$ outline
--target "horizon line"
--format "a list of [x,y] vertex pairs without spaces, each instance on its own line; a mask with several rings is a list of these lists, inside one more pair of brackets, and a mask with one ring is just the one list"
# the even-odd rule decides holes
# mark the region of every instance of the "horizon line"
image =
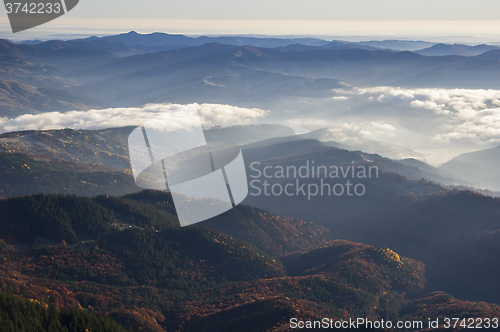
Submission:
[[0,18],[0,38],[15,40],[45,39],[52,36],[94,36],[113,35],[135,31],[141,34],[159,32],[174,34],[182,34],[188,36],[242,36],[290,38],[318,38],[327,40],[340,39],[349,41],[386,40],[407,40],[437,42],[476,43],[500,43],[500,36],[495,31],[500,31],[500,20],[357,20],[242,20],[222,19],[218,20],[208,19],[197,20],[189,19],[156,19],[152,20],[113,18],[108,19],[98,18],[80,18],[62,17],[36,28],[14,34],[11,31],[8,18]]

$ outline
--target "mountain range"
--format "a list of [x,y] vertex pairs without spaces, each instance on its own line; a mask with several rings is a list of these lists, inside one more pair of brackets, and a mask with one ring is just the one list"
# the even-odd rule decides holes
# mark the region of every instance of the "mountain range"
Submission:
[[74,48],[101,48],[110,46],[118,52],[124,50],[130,51],[130,48],[124,48],[124,45],[141,50],[144,47],[151,47],[151,49],[163,47],[178,47],[199,46],[204,44],[216,42],[218,43],[239,46],[247,45],[251,46],[272,48],[277,47],[285,47],[293,45],[301,45],[313,47],[331,47],[337,45],[355,48],[381,49],[402,50],[414,50],[421,49],[434,45],[430,42],[418,41],[409,41],[391,40],[381,41],[351,42],[336,40],[331,41],[314,38],[279,38],[259,37],[237,36],[226,36],[212,37],[206,36],[192,37],[176,34],[159,33],[144,34],[140,34],[134,31],[122,34],[100,37],[92,37],[66,41],[53,41],[45,42],[37,40],[25,41],[21,44],[36,45],[42,45],[50,47],[62,47],[57,45],[68,48],[71,44],[79,46]]
[[472,46],[465,45],[461,44],[453,44],[455,45],[443,44],[442,43],[431,46],[431,47],[416,51],[415,52],[422,55],[431,56],[448,56],[452,55],[469,56],[478,56],[493,50],[497,50],[500,48],[498,46],[488,45],[483,44]]
[[[211,139],[238,141],[242,146],[249,184],[254,179],[256,166],[261,170],[265,167],[301,167],[314,160],[316,166],[359,167],[377,167],[379,176],[366,179],[353,178],[349,175],[346,180],[362,183],[366,189],[366,195],[359,197],[322,195],[308,200],[301,196],[252,195],[256,188],[250,187],[250,194],[243,203],[265,209],[280,215],[272,218],[296,229],[293,234],[302,234],[297,239],[291,234],[286,235],[281,231],[272,231],[275,237],[280,233],[280,241],[267,235],[270,220],[251,217],[241,209],[228,212],[224,217],[233,220],[228,224],[217,217],[202,224],[207,227],[252,243],[272,254],[283,254],[283,248],[297,249],[291,243],[301,242],[302,235],[310,233],[311,240],[320,241],[337,238],[381,246],[393,247],[410,257],[416,257],[426,263],[430,276],[429,285],[439,285],[432,290],[445,290],[459,297],[472,300],[481,299],[497,302],[496,297],[488,297],[483,288],[468,288],[468,293],[463,293],[460,287],[444,287],[439,268],[442,255],[458,255],[447,252],[442,248],[423,251],[419,241],[429,244],[444,245],[435,238],[443,239],[445,247],[459,245],[460,241],[471,241],[481,251],[492,242],[483,240],[483,232],[489,232],[493,235],[497,228],[495,221],[496,201],[480,194],[461,194],[446,182],[458,182],[443,171],[413,159],[395,160],[364,152],[343,150],[321,142],[296,135],[286,136],[292,130],[277,126],[241,126],[233,128],[214,128],[206,132]],[[2,196],[9,197],[40,192],[53,193],[74,193],[91,196],[100,194],[115,195],[140,191],[133,181],[124,142],[131,128],[95,131],[79,131],[65,130],[42,132],[11,133],[2,135],[4,168],[0,180],[5,184]],[[176,215],[168,194],[136,194],[123,197],[155,206],[168,213]],[[468,235],[458,235],[445,231],[448,238],[436,236],[436,229],[448,230],[450,220],[463,220],[459,227]],[[325,235],[328,228],[332,235],[326,236],[302,229],[307,223],[301,225],[289,218],[301,219],[321,226]],[[249,137],[255,137],[256,132],[272,137],[280,132],[284,136],[248,143]],[[266,178],[270,185],[293,183],[295,178]],[[477,217],[485,223],[485,227],[473,226],[471,230],[466,229],[467,221]],[[306,185],[319,185],[321,177],[315,175],[300,180]],[[458,256],[447,257],[449,264],[459,264]],[[442,215],[438,206],[449,206],[449,214]],[[372,225],[384,230],[391,229],[390,233],[379,233]],[[412,227],[420,225],[421,233],[416,233]],[[419,216],[422,211],[437,211],[430,214]],[[341,179],[327,181],[332,184],[342,183]],[[427,220],[429,226],[424,227],[421,220]],[[456,277],[447,276],[449,283]],[[454,205],[460,206],[463,211],[455,209]],[[415,236],[413,240],[406,240],[410,235]],[[258,236],[259,240],[252,238],[250,234]],[[46,149],[49,145],[59,149]],[[402,225],[399,220],[408,220]],[[256,212],[263,215],[268,212]]]
[[498,172],[498,168],[500,165],[500,147],[497,147],[488,149],[462,154],[443,164],[440,169],[453,173],[460,177],[466,178],[475,183],[475,186],[479,188],[485,188],[496,191],[500,190],[500,176]]
[[[315,39],[277,39],[246,37],[205,37],[193,38],[180,35],[157,34],[143,35],[131,32],[127,34],[65,41],[49,41],[40,43],[16,44],[3,40],[0,44],[0,61],[2,65],[0,77],[4,82],[0,90],[4,96],[0,115],[13,117],[20,114],[56,110],[88,109],[95,107],[128,106],[141,106],[147,103],[224,103],[246,107],[259,107],[280,111],[302,98],[331,97],[331,89],[346,89],[359,85],[384,85],[414,88],[418,87],[465,88],[494,88],[498,86],[497,50],[495,46],[434,45],[434,49],[450,49],[449,53],[437,52],[439,56],[427,56],[412,52],[398,50],[413,42],[354,43],[339,41],[323,41]],[[476,56],[462,56],[462,50],[473,49]],[[391,43],[402,47],[390,50]]]
[[[317,122],[307,134],[280,124],[243,124],[218,126],[219,119],[267,113],[271,122],[283,124],[282,117],[295,118],[305,129],[315,112],[334,118],[349,109],[320,110],[320,100],[332,98],[334,91],[355,92],[367,86],[482,88],[498,88],[500,51],[494,46],[443,45],[420,41],[393,40],[362,42],[328,41],[314,38],[196,37],[158,33],[143,35],[133,32],[112,36],[18,43],[0,40],[0,124],[33,122],[33,114],[64,117],[66,112],[115,107],[142,107],[149,103],[218,103],[238,106],[214,115],[211,107],[202,110],[216,119],[203,129],[208,143],[230,143],[241,148],[250,192],[243,202],[227,212],[192,226],[180,227],[172,195],[167,191],[144,190],[135,183],[129,158],[128,137],[138,124],[123,127],[114,117],[109,120],[117,128],[26,130],[0,133],[0,325],[11,331],[244,331],[290,331],[291,316],[303,321],[331,317],[334,323],[362,317],[372,320],[413,321],[450,317],[479,319],[500,317],[499,268],[500,198],[491,197],[500,194],[482,189],[499,190],[497,148],[463,154],[436,168],[422,161],[425,156],[394,141],[370,140],[360,133]],[[198,203],[216,204],[200,197]],[[101,111],[86,112],[97,118]],[[425,332],[426,325],[413,330]]]
[[[3,192],[0,196],[9,197],[39,192],[62,193],[74,192],[83,195],[103,194],[120,195],[138,190],[131,178],[131,171],[127,143],[128,136],[135,127],[125,127],[100,130],[70,130],[29,131],[1,134],[0,139],[0,157],[3,161],[3,172],[0,179],[4,184]],[[325,166],[342,165],[354,162],[364,165],[376,165],[381,171],[401,174],[414,180],[425,179],[441,183],[442,188],[450,186],[472,186],[472,184],[450,173],[414,159],[390,159],[374,153],[368,153],[361,150],[371,150],[369,145],[358,146],[360,150],[350,151],[337,147],[343,145],[330,140],[320,141],[323,131],[313,132],[314,136],[306,135],[295,135],[292,129],[285,126],[271,125],[241,125],[222,128],[210,128],[205,131],[207,139],[212,142],[227,142],[241,146],[247,166],[254,162],[267,163],[268,160],[284,165],[289,162],[300,163],[309,160],[321,161]],[[100,171],[105,178],[107,172],[121,179],[109,178],[109,182],[103,178],[99,180]],[[27,187],[15,186],[16,181],[22,178]],[[65,179],[74,184],[78,183],[79,188],[67,186]],[[76,177],[81,180],[75,181],[68,180]],[[109,187],[116,180],[117,185]],[[93,181],[91,176],[97,177]]]
[[[372,318],[397,319],[403,317],[443,317],[454,312],[460,316],[467,311],[475,316],[497,314],[499,307],[491,304],[460,301],[442,292],[428,293],[423,263],[400,255],[387,247],[378,247],[341,240],[332,240],[328,230],[314,224],[278,216],[262,210],[241,206],[202,225],[179,229],[169,194],[148,191],[124,197],[99,196],[94,198],[56,195],[36,195],[0,201],[0,226],[2,238],[20,248],[23,243],[39,243],[22,255],[12,246],[0,240],[2,290],[25,299],[39,299],[59,310],[63,308],[86,308],[89,313],[105,314],[123,327],[148,331],[183,330],[255,330],[255,324],[247,328],[249,321],[259,317],[258,331],[285,330],[289,328],[288,316],[295,313],[302,319],[318,319],[326,314],[336,320],[361,315]],[[246,237],[245,243],[229,235],[235,229]],[[250,226],[246,231],[234,226],[234,222]],[[224,317],[231,317],[230,323],[225,323]],[[212,228],[224,229],[225,235]],[[13,310],[11,306],[1,310]]]

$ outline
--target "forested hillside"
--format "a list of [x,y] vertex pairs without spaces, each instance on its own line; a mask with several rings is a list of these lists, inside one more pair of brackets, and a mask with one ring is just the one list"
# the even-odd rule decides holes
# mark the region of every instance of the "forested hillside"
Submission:
[[[368,317],[375,319],[398,319],[402,317],[441,317],[451,312],[465,317],[473,312],[473,317],[500,313],[499,307],[489,304],[475,304],[454,299],[443,293],[426,294],[438,284],[427,285],[425,264],[400,255],[391,249],[333,239],[328,230],[312,223],[277,216],[263,210],[244,206],[195,226],[180,228],[172,207],[171,195],[161,192],[146,191],[124,197],[99,196],[94,198],[58,195],[38,195],[0,200],[0,291],[28,300],[40,301],[42,310],[46,304],[63,311],[49,310],[50,322],[65,319],[65,326],[70,326],[71,320],[87,314],[97,318],[85,318],[85,322],[120,329],[111,319],[98,318],[105,314],[126,328],[135,331],[253,331],[285,331],[289,329],[289,318],[296,316],[301,319]],[[12,309],[27,313],[30,309],[20,302]],[[36,314],[30,324],[40,324]],[[7,319],[17,324],[15,317]]]
[[23,300],[15,296],[0,292],[0,328],[2,332],[30,332],[34,331],[57,332],[66,332],[68,331],[81,332],[93,331],[98,332],[125,332],[126,330],[120,325],[107,316],[96,314],[86,310],[65,308],[59,311],[53,306],[44,305],[40,301],[32,299],[28,300]]

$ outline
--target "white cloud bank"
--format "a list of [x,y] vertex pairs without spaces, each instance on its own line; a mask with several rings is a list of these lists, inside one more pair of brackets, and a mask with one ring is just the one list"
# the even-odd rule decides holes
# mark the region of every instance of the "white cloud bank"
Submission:
[[500,146],[500,90],[423,88],[415,89],[382,86],[380,87],[360,87],[336,89],[329,98],[304,100],[301,111],[289,112],[294,117],[282,120],[300,133],[327,127],[332,128],[331,133],[335,134],[331,140],[339,142],[361,142],[366,139],[397,145],[417,152],[425,156],[425,161],[437,166],[462,153]]
[[490,108],[496,108],[500,107],[500,90],[466,89],[405,89],[390,87],[372,87],[368,88],[356,88],[351,91],[352,94],[361,95],[367,95],[369,100],[375,100],[381,103],[388,103],[404,105],[414,108],[422,108],[432,110],[437,114],[453,114],[462,119],[468,119],[474,116],[474,111],[478,111]]
[[0,133],[25,130],[43,130],[68,128],[75,129],[99,129],[128,126],[136,126],[140,125],[146,121],[166,112],[184,107],[194,108],[198,111],[201,121],[204,126],[213,126],[217,125],[224,126],[243,124],[254,121],[267,115],[268,111],[255,108],[250,109],[218,104],[192,104],[188,105],[168,104],[153,104],[138,108],[112,108],[99,110],[77,111],[72,111],[63,113],[53,112],[38,114],[27,114],[11,119],[4,118],[0,120]]
[[[432,139],[438,142],[449,142],[453,140],[463,141],[465,140],[472,144],[500,144],[500,90],[468,89],[406,89],[391,87],[369,87],[367,88],[357,88],[350,90],[336,90],[335,92],[354,99],[364,99],[365,108],[371,105],[378,107],[384,106],[393,109],[403,109],[399,115],[400,119],[421,116],[421,121],[426,121],[428,126],[428,133],[440,131],[432,135]],[[422,113],[423,110],[431,111],[431,113]],[[411,127],[411,123],[407,126]]]
[[394,87],[360,87],[358,88],[335,90],[331,98],[317,99],[305,99],[303,103],[287,106],[287,112],[271,112],[260,109],[213,104],[192,104],[188,105],[162,104],[147,105],[141,108],[118,108],[60,113],[55,112],[32,115],[23,115],[13,119],[0,119],[0,132],[70,128],[77,129],[97,129],[127,126],[137,126],[168,111],[188,106],[196,108],[204,126],[225,126],[259,122],[276,123],[289,125],[299,134],[326,127],[333,127],[334,139],[340,143],[357,141],[362,142],[367,139],[389,143],[413,150],[424,155],[427,162],[438,165],[461,153],[488,148],[500,145],[500,90],[462,89],[406,89]]
[[342,143],[352,142],[354,140],[361,141],[365,138],[376,137],[380,138],[384,137],[388,139],[392,139],[397,135],[395,127],[391,124],[377,121],[367,122],[345,122],[334,126],[330,123],[324,120],[305,118],[296,118],[284,121],[284,124],[294,129],[298,133],[304,133],[328,127],[328,131],[331,135],[330,139],[325,136],[324,141],[330,140]]

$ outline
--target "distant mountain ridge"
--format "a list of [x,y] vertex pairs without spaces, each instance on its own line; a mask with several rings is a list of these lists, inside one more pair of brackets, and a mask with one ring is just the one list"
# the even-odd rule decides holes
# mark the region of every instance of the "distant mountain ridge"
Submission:
[[483,44],[473,46],[461,44],[449,44],[407,40],[390,40],[353,42],[341,40],[327,40],[316,38],[255,37],[249,36],[201,36],[195,37],[178,34],[173,34],[158,32],[147,34],[141,34],[134,31],[122,34],[99,37],[95,36],[70,40],[31,41],[21,42],[21,44],[38,46],[42,48],[60,49],[65,48],[96,49],[107,50],[123,55],[127,55],[163,51],[175,48],[198,46],[214,42],[222,44],[237,46],[252,46],[266,48],[305,49],[355,49],[397,51],[409,51],[428,56],[460,55],[465,56],[475,56],[499,48],[498,46]]
[[363,41],[357,42],[354,44],[365,45],[382,49],[390,49],[396,51],[414,51],[429,47],[430,47],[436,43],[431,42],[415,40],[386,40],[378,41]]
[[[246,45],[271,48],[276,47],[287,47],[293,45],[300,45],[308,47],[331,47],[335,45],[352,48],[369,49],[381,49],[397,51],[412,51],[419,50],[430,47],[437,43],[414,40],[381,40],[352,42],[340,40],[330,40],[315,38],[300,37],[296,38],[279,37],[251,36],[201,36],[195,37],[179,34],[173,34],[157,32],[148,34],[141,34],[134,31],[122,34],[99,37],[95,36],[84,38],[69,40],[67,45],[73,44],[84,48],[97,46],[119,48],[137,48],[138,46],[155,48],[168,46],[173,47],[179,47],[198,46],[208,43],[215,42],[237,46],[241,46]],[[56,43],[62,46],[65,41],[53,41],[27,40],[20,43],[28,45],[42,45],[51,47]]]
[[[74,189],[81,195],[110,194],[125,194],[136,190],[131,175],[130,164],[127,147],[127,138],[133,127],[124,127],[99,130],[73,130],[69,129],[41,131],[29,131],[0,134],[0,158],[4,161],[6,169],[0,178],[5,184],[13,182],[7,174],[14,174],[25,179],[26,183],[32,182],[20,191],[11,186],[3,189],[3,196],[7,197],[40,192],[66,193]],[[275,161],[289,162],[289,158],[319,160],[329,162],[326,166],[347,164],[353,161],[368,165],[372,163],[384,172],[390,172],[403,175],[414,180],[425,179],[449,186],[459,185],[472,187],[474,183],[463,180],[449,172],[435,168],[423,162],[413,159],[398,160],[388,158],[375,152],[370,145],[358,145],[356,149],[350,148],[329,139],[325,142],[321,142],[323,130],[313,132],[311,138],[307,135],[295,135],[292,129],[285,126],[273,125],[241,125],[222,128],[206,128],[206,139],[212,142],[228,142],[241,145],[246,163]],[[93,180],[89,175],[81,175],[79,169],[93,168],[98,172],[106,171],[121,179],[117,186],[112,186],[110,182],[96,175]],[[76,187],[66,187],[62,178],[80,177],[83,181]],[[35,168],[39,173],[42,169],[53,175],[60,174],[59,178],[51,179],[47,177],[36,179]],[[9,170],[17,160],[21,160],[33,169],[18,168]],[[101,186],[93,187],[98,181],[103,181]],[[53,162],[61,159],[61,163]],[[13,153],[19,157],[13,158]]]
[[[340,41],[323,41],[318,47],[317,40],[306,40],[306,45],[300,44],[304,40],[224,37],[191,38],[186,36],[162,34],[142,35],[132,34],[65,41],[49,41],[34,45],[16,44],[4,40],[0,41],[0,62],[4,68],[0,73],[0,78],[39,88],[58,90],[50,99],[62,99],[64,93],[80,103],[65,104],[60,110],[141,106],[148,103],[218,103],[244,107],[257,107],[278,112],[286,111],[290,105],[300,105],[301,98],[330,98],[334,89],[348,89],[359,85],[378,86],[383,85],[413,88],[434,86],[444,88],[498,88],[500,84],[497,78],[500,74],[495,49],[477,56],[424,56],[413,52],[382,49],[363,43],[351,43]],[[33,112],[33,107],[23,110],[16,108],[16,96],[7,94],[5,98],[6,108],[0,111],[0,117]],[[169,38],[196,41],[195,45],[134,45],[140,38],[146,44]],[[36,102],[37,94],[28,96],[26,105]],[[131,38],[129,46],[120,41]],[[39,112],[48,107],[38,107]]]
[[145,34],[140,34],[134,31],[113,36],[99,37],[92,37],[83,40],[93,41],[99,39],[112,41],[122,43],[126,45],[162,46],[166,45],[177,46],[198,46],[209,43],[218,42],[224,44],[239,46],[249,45],[263,47],[270,47],[285,46],[296,43],[313,46],[320,46],[327,43],[328,41],[315,38],[263,38],[238,36],[234,37],[233,36],[209,37],[205,36],[197,37],[190,37],[178,34],[157,33]]
[[474,183],[479,187],[483,189],[487,189],[495,191],[500,191],[500,175],[499,171],[500,163],[500,147],[497,147],[488,149],[472,152],[462,154],[443,164],[439,169],[455,174],[460,177],[468,180]]
[[422,55],[431,56],[446,56],[450,55],[471,56],[476,56],[493,50],[497,50],[500,48],[497,46],[483,44],[472,46],[465,45],[461,44],[456,44],[452,45],[448,44],[436,44],[429,48],[423,49],[414,52]]

